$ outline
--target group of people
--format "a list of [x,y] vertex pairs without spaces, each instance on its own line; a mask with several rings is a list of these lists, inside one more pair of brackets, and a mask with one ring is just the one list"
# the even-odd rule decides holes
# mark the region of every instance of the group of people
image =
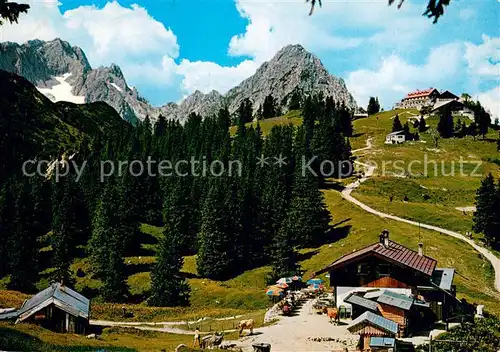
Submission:
[[296,293],[292,291],[287,291],[285,298],[280,302],[280,307],[284,315],[289,315],[292,313],[293,307],[295,307],[297,303],[298,298]]

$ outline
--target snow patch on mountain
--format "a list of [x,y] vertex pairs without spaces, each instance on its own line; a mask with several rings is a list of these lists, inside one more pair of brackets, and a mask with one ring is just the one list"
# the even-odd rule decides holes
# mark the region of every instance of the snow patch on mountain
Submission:
[[123,92],[123,89],[119,87],[119,86],[114,83],[110,83],[112,86],[120,92]]
[[54,77],[54,78],[59,84],[55,85],[50,88],[43,88],[37,87],[38,91],[39,91],[54,102],[62,101],[71,102],[77,104],[85,104],[85,96],[77,96],[72,93],[74,87],[66,80],[71,77],[73,73],[67,73],[62,76]]

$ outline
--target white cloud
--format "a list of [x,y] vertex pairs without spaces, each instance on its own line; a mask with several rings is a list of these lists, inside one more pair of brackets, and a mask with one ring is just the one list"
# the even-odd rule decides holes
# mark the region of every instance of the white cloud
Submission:
[[485,108],[490,111],[493,118],[500,118],[500,86],[496,86],[496,87],[488,91],[475,94],[473,97],[478,99]]
[[[384,47],[396,41],[401,46],[411,43],[411,40],[424,34],[430,26],[429,21],[416,15],[420,11],[413,5],[409,3],[399,10],[394,6],[388,8],[386,3],[380,1],[368,0],[360,6],[360,2],[341,2],[324,0],[322,8],[316,10],[313,16],[308,16],[308,9],[303,0],[279,0],[271,1],[237,0],[237,8],[241,16],[249,20],[244,33],[233,36],[229,45],[228,53],[235,56],[242,55],[250,56],[260,63],[270,59],[279,49],[288,44],[299,43],[313,51],[320,51],[341,50],[359,47],[365,44],[375,43]],[[370,35],[365,31],[369,29]]]
[[221,66],[212,62],[197,61],[193,62],[183,59],[177,69],[177,73],[183,76],[182,89],[189,93],[199,90],[204,93],[207,93],[214,89],[223,94],[243,80],[254,74],[257,68],[257,64],[251,60],[246,60],[235,66]]
[[153,19],[145,9],[135,4],[129,8],[123,7],[117,2],[109,2],[102,9],[95,6],[82,6],[75,9],[66,11],[63,16],[66,29],[72,33],[88,36],[85,40],[90,40],[92,44],[88,55],[97,58],[102,57],[106,58],[122,55],[140,57],[154,54],[159,55],[167,55],[177,58],[179,49],[176,36],[160,22]]
[[486,35],[482,35],[483,43],[476,45],[472,43],[466,43],[465,57],[468,63],[470,73],[478,76],[481,78],[491,78],[499,80],[500,78],[500,37],[492,38]]
[[358,70],[350,73],[346,80],[346,84],[356,99],[359,105],[363,106],[367,105],[370,96],[380,96],[381,104],[385,107],[390,107],[404,96],[410,90],[432,87],[446,87],[447,81],[455,78],[460,69],[463,64],[462,56],[463,46],[457,43],[451,43],[431,50],[426,61],[423,65],[417,65],[409,63],[396,55],[392,55],[382,59],[379,66],[376,70]]

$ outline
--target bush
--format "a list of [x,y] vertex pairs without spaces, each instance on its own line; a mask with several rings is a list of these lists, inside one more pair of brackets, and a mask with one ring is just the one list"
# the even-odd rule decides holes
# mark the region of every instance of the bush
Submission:
[[[473,352],[477,351],[486,352],[497,352],[500,348],[500,318],[492,316],[481,319],[477,319],[472,323],[465,323],[452,329],[448,332],[438,337],[436,342],[432,343],[432,352]],[[422,346],[416,351],[429,351],[429,345]],[[447,342],[439,342],[439,340],[451,340],[458,341],[453,343]]]

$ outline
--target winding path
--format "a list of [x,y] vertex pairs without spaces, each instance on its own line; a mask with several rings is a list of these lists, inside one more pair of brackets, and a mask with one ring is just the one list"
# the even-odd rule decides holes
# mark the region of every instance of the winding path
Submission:
[[[467,243],[484,256],[490,262],[494,269],[495,273],[495,288],[500,292],[500,259],[494,255],[491,251],[477,244],[472,240],[457,232],[431,225],[406,219],[378,211],[359,201],[351,195],[352,191],[359,187],[364,182],[373,176],[376,166],[366,164],[355,160],[355,164],[363,166],[365,170],[363,177],[352,183],[347,185],[341,192],[343,198],[356,205],[368,212],[377,216],[401,222],[439,232],[461,240]],[[351,151],[354,153],[372,148],[371,138],[368,138],[366,147]]]

